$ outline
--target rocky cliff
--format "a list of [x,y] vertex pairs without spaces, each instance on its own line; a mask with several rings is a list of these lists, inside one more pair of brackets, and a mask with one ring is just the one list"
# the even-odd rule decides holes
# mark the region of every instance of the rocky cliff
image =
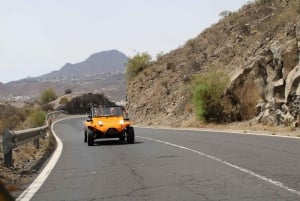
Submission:
[[299,84],[300,76],[299,70],[300,20],[300,2],[296,0],[271,0],[269,1],[256,1],[243,6],[238,12],[232,13],[194,38],[187,41],[185,45],[179,48],[159,57],[152,65],[144,70],[133,80],[128,83],[128,108],[134,121],[150,125],[159,125],[180,126],[189,125],[195,118],[191,97],[190,87],[192,77],[196,74],[205,74],[212,71],[222,71],[230,76],[230,82],[225,91],[223,99],[224,115],[223,120],[227,122],[252,119],[259,122],[271,124],[292,124],[296,127],[299,123],[300,107],[300,88]]

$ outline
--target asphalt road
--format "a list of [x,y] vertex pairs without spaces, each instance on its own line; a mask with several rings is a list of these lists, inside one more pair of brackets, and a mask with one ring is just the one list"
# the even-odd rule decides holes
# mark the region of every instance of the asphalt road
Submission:
[[38,201],[96,201],[101,200],[110,201],[114,200],[129,201],[155,200],[162,201],[186,201],[190,200],[201,201],[217,201],[221,200],[236,201],[275,201],[293,201],[300,200],[300,140],[296,139],[238,134],[176,130],[170,130],[135,128],[136,138],[136,144],[121,143],[117,140],[109,140],[97,142],[95,146],[89,147],[83,140],[82,124],[83,118],[60,121],[54,125],[55,132],[64,144],[61,156],[47,179],[31,200]]

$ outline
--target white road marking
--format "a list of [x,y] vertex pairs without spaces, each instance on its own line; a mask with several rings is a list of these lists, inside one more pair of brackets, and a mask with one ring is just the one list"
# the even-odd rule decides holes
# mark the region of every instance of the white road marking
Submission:
[[171,146],[193,152],[205,157],[216,161],[233,168],[250,175],[258,178],[264,181],[281,188],[288,191],[292,193],[294,193],[300,196],[300,192],[294,189],[290,188],[286,186],[282,183],[274,180],[265,176],[258,174],[252,171],[242,167],[240,167],[231,163],[221,159],[204,153],[199,151],[195,150],[182,146],[171,143],[164,141],[159,140],[145,137],[140,136],[136,136],[139,138],[165,144]]
[[31,185],[27,187],[23,193],[15,200],[17,201],[28,201],[32,198],[42,185],[45,181],[53,169],[60,157],[63,149],[63,145],[62,142],[57,136],[53,129],[54,124],[65,119],[63,119],[53,123],[51,126],[51,130],[55,138],[57,143],[57,147],[50,160],[46,166],[39,175],[31,184]]

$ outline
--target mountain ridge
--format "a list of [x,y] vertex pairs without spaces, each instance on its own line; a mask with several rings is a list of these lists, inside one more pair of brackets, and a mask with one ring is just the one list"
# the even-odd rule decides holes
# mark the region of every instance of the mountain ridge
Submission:
[[73,64],[67,63],[59,69],[43,75],[35,77],[31,77],[9,82],[9,83],[0,85],[1,90],[0,93],[0,99],[5,100],[11,98],[20,96],[29,97],[34,100],[39,96],[40,92],[50,87],[59,95],[63,95],[66,89],[70,89],[75,92],[90,92],[105,93],[107,97],[111,98],[115,101],[120,101],[125,99],[126,87],[124,78],[125,64],[128,59],[125,54],[117,50],[106,50],[108,51],[103,51],[92,54],[83,61]]
[[125,63],[127,62],[128,58],[126,55],[121,52],[117,50],[107,50],[109,51],[104,51],[95,53],[91,55],[86,59],[84,61],[73,64],[71,63],[67,63],[58,70],[54,71],[51,72],[38,77],[39,78],[51,78],[59,76],[80,76],[90,74],[105,73],[117,71],[124,72],[125,70]]

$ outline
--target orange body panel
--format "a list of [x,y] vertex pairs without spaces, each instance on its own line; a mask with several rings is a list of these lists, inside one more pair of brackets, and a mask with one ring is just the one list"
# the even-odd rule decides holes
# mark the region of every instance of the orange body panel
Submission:
[[124,121],[123,117],[121,116],[117,116],[119,117],[94,117],[92,121],[88,121],[84,122],[84,124],[86,127],[94,129],[100,131],[100,132],[105,134],[109,128],[113,128],[117,130],[119,132],[121,132],[132,123],[128,121]]

